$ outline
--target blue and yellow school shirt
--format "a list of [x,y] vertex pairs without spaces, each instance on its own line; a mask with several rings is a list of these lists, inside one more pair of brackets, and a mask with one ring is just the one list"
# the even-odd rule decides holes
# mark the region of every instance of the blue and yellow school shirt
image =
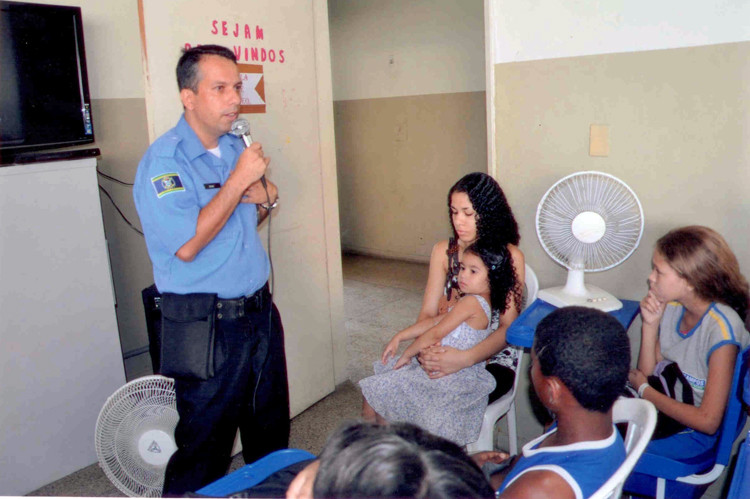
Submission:
[[257,210],[255,204],[240,202],[217,236],[203,248],[192,262],[184,262],[175,256],[178,249],[194,236],[200,210],[207,205],[225,183],[244,147],[242,140],[228,134],[219,138],[220,158],[207,151],[183,116],[175,127],[160,137],[150,146],[139,165],[134,184],[134,198],[145,236],[148,251],[153,267],[155,284],[159,291],[183,294],[200,292],[215,293],[223,299],[251,295],[267,282],[270,268],[268,258],[257,231]]
[[679,328],[685,309],[679,302],[671,302],[666,305],[664,313],[660,322],[659,341],[662,356],[666,359],[677,363],[692,388],[695,407],[700,406],[704,394],[708,373],[709,358],[716,349],[728,344],[738,346],[740,351],[750,344],[750,337],[737,313],[729,306],[719,303],[712,303],[697,324],[689,331],[681,332]]

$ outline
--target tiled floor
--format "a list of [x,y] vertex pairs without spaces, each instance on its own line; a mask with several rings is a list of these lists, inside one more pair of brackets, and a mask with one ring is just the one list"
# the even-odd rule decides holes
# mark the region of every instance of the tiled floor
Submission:
[[373,373],[372,364],[380,357],[383,348],[396,332],[414,323],[420,310],[423,292],[427,277],[427,265],[359,256],[346,255],[343,259],[345,324],[348,340],[347,351],[349,355],[348,374],[350,381],[355,382]]

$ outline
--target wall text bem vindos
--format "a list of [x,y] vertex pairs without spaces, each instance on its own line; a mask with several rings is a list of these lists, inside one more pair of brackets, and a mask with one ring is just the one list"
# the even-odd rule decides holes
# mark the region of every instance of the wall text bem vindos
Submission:
[[[263,28],[257,24],[253,26],[246,23],[232,22],[225,20],[221,20],[213,19],[210,24],[210,32],[212,35],[224,38],[233,38],[236,40],[248,40],[265,41]],[[243,45],[238,42],[232,43],[231,47],[238,62],[278,63],[283,64],[286,58],[284,49],[276,47],[272,48],[255,46],[253,47]],[[184,45],[186,49],[190,49],[193,45],[186,42]]]

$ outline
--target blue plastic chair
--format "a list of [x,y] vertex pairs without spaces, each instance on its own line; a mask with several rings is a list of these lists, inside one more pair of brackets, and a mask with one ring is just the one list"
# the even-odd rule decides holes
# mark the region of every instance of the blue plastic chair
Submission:
[[256,485],[273,473],[298,462],[309,459],[314,459],[316,456],[306,451],[298,449],[283,449],[271,453],[255,462],[246,465],[197,491],[198,494],[214,497],[224,497]]
[[725,415],[719,430],[720,434],[716,447],[696,457],[683,461],[678,460],[645,452],[625,484],[623,493],[644,495],[659,499],[670,498],[680,499],[700,497],[705,491],[721,474],[730,461],[733,445],[745,424],[746,416],[743,407],[744,380],[747,375],[750,346],[739,354],[736,362],[731,389]]
[[[733,477],[727,499],[746,499],[750,497],[750,431],[745,440],[740,447]],[[746,388],[746,394],[748,393]]]

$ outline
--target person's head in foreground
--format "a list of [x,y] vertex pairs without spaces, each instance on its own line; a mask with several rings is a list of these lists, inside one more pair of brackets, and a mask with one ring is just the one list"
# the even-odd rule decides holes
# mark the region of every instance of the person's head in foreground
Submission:
[[423,498],[465,498],[494,497],[494,491],[477,465],[459,446],[445,439],[433,435],[411,424],[403,423],[380,425],[362,422],[344,424],[330,437],[320,455],[318,468],[312,488],[312,496],[319,498],[381,497],[400,498],[404,497]]
[[625,451],[622,440],[613,425],[611,409],[615,401],[623,391],[627,382],[630,364],[630,346],[626,331],[615,318],[601,311],[583,307],[566,307],[554,311],[542,320],[537,327],[531,355],[531,378],[534,389],[542,403],[556,417],[556,426],[545,434],[524,446],[523,451],[506,476],[492,476],[492,484],[499,487],[500,497],[541,497],[558,498],[587,497],[597,490],[616,470],[625,458]]

